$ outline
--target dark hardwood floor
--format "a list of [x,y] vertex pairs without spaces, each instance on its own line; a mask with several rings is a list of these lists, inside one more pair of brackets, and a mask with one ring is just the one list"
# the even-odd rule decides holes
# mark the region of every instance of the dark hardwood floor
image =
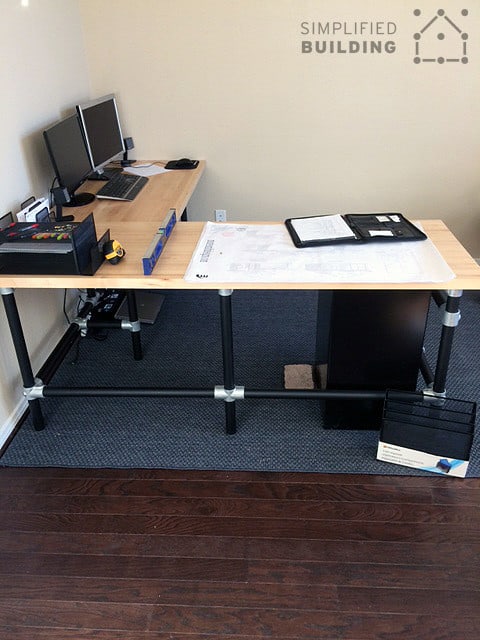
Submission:
[[480,479],[463,480],[439,477],[414,477],[132,470],[1,469],[0,474],[0,636],[1,640],[145,640],[251,640],[255,638],[349,640],[478,640],[480,636]]

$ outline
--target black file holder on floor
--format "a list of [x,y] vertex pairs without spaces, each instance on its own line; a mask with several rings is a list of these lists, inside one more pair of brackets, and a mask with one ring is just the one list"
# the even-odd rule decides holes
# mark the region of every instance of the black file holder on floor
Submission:
[[[421,467],[432,471],[448,473],[462,462],[468,462],[473,440],[476,415],[476,403],[468,401],[442,397],[415,392],[387,390],[384,406],[382,426],[380,433],[380,444],[395,455],[399,455],[400,448],[423,453],[436,457],[435,468]],[[402,465],[401,456],[398,463]]]

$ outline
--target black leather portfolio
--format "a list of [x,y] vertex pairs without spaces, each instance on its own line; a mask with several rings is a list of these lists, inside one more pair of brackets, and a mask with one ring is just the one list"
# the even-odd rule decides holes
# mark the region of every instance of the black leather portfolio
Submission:
[[308,247],[340,243],[389,242],[424,240],[427,236],[417,227],[399,213],[351,213],[290,218],[285,220],[285,224],[296,247]]

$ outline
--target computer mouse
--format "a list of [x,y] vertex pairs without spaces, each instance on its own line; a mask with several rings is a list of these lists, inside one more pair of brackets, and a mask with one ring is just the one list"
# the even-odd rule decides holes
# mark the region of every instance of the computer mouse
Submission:
[[188,158],[182,158],[176,161],[176,163],[177,167],[182,168],[188,168],[195,164],[195,161]]
[[185,157],[178,160],[172,160],[168,162],[164,167],[169,170],[172,169],[195,169],[198,165],[198,160],[193,160]]

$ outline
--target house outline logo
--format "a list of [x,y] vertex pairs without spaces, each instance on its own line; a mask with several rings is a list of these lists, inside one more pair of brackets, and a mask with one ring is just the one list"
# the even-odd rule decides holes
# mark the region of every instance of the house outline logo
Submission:
[[[469,60],[467,50],[468,34],[459,27],[446,13],[444,9],[439,9],[434,16],[430,18],[418,32],[414,33],[413,37],[415,41],[415,56],[413,60],[415,64],[434,62],[441,64],[452,62],[467,64]],[[433,35],[433,27],[441,27],[436,36],[436,41],[442,43],[446,42],[447,35],[456,39],[458,48],[458,54],[453,55],[429,55],[429,51],[433,49],[432,43],[425,38],[425,34],[429,35]],[[417,17],[422,15],[421,9],[414,9],[413,14]],[[468,15],[468,9],[463,9],[460,14],[464,17]]]

